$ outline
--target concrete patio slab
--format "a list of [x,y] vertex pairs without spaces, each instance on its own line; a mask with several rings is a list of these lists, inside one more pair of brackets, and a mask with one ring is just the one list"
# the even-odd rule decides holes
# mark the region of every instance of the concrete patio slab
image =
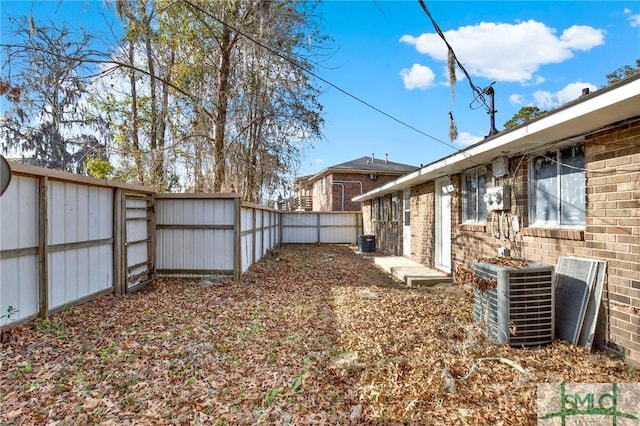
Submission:
[[417,287],[420,286],[432,286],[438,284],[442,284],[453,283],[451,276],[441,271],[429,268],[403,256],[385,256],[379,257],[377,256],[373,258],[375,264],[387,272],[404,282],[409,286]]

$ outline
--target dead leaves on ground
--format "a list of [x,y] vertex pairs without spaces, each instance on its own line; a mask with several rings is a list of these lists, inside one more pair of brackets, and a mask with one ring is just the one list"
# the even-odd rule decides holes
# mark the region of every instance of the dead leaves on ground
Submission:
[[203,284],[201,280],[159,280],[145,291],[124,297],[106,296],[13,331],[14,340],[0,346],[0,422],[12,424],[186,424],[236,425],[387,424],[535,424],[536,383],[638,381],[637,373],[616,360],[558,342],[539,349],[516,349],[488,344],[472,322],[470,301],[461,290],[452,292],[452,287],[421,289],[403,287],[349,247],[301,245],[284,247],[272,252],[246,274],[240,284],[227,280]]

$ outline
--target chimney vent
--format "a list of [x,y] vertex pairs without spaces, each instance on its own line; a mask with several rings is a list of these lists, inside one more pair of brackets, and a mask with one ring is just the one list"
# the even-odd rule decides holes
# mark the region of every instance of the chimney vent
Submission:
[[388,154],[385,154],[385,163],[388,163]]
[[583,88],[582,91],[582,96],[588,95],[590,93],[590,89],[588,88]]

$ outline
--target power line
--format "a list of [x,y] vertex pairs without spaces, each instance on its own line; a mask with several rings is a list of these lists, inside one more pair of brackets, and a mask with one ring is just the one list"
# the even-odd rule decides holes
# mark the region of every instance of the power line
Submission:
[[476,93],[476,95],[472,103],[478,100],[480,100],[487,110],[491,109],[488,107],[484,98],[484,94],[486,94],[486,88],[484,91],[473,84],[470,74],[467,71],[457,57],[452,47],[446,39],[444,34],[426,6],[424,0],[418,0],[418,2],[427,16],[428,16],[436,32],[444,42],[447,47],[449,53],[453,58],[460,69],[464,74],[468,80],[472,91]]
[[459,147],[452,145],[437,138],[417,128],[394,116],[373,105],[359,97],[353,94],[324,78],[318,75],[311,70],[283,54],[265,45],[258,40],[242,31],[230,24],[220,19],[188,0],[183,0],[185,3],[219,23],[227,27],[266,50],[317,79],[330,86],[347,96],[394,121],[416,132],[448,147],[452,148],[458,152],[463,151]]

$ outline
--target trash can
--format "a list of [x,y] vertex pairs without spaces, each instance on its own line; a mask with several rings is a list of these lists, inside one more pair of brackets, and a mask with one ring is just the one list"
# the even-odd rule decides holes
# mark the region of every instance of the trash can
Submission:
[[358,235],[358,251],[365,253],[371,253],[375,252],[376,247],[375,240],[375,235]]

